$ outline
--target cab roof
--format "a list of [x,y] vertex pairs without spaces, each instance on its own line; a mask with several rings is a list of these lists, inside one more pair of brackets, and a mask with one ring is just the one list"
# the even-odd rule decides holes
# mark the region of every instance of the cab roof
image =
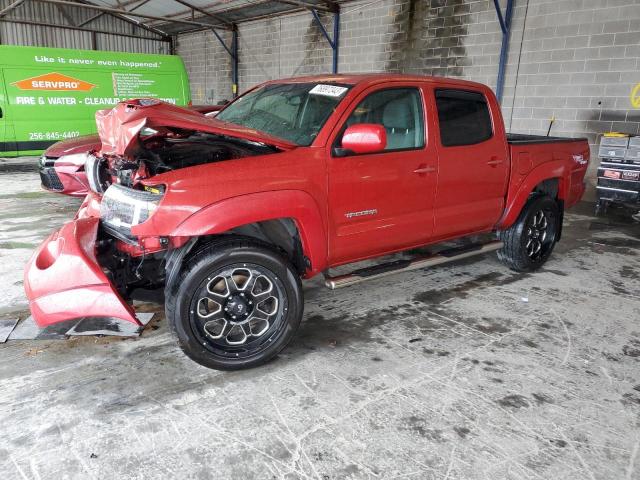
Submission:
[[287,83],[334,83],[350,85],[354,86],[358,85],[365,86],[388,82],[419,82],[435,84],[439,84],[443,83],[452,84],[462,87],[466,86],[478,88],[481,87],[486,88],[485,84],[465,80],[432,76],[415,75],[391,73],[354,73],[352,74],[329,74],[294,77],[265,82],[268,84]]

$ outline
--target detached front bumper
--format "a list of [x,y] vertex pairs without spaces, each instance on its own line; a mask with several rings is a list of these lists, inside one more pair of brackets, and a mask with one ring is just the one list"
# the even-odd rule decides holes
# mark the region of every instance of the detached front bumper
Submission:
[[99,219],[94,217],[82,217],[71,221],[55,232],[40,245],[25,267],[24,284],[32,315],[38,327],[46,327],[60,322],[87,317],[102,317],[120,319],[138,326],[144,325],[136,318],[133,308],[124,301],[103,271],[96,258],[95,248]]

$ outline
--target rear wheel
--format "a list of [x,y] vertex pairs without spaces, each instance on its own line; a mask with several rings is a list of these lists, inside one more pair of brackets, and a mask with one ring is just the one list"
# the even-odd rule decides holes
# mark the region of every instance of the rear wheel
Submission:
[[498,251],[498,256],[510,269],[521,272],[532,271],[542,266],[547,260],[551,254],[558,238],[561,217],[558,203],[553,199],[544,195],[536,195],[529,200],[523,209],[517,221],[509,228],[499,232],[499,237],[504,243],[503,248]]
[[278,354],[290,341],[299,325],[303,310],[303,300],[300,280],[290,262],[268,246],[251,240],[235,238],[208,246],[194,254],[186,264],[173,286],[169,286],[166,304],[167,317],[182,349],[191,359],[207,367],[223,370],[233,370],[253,367],[265,363]]

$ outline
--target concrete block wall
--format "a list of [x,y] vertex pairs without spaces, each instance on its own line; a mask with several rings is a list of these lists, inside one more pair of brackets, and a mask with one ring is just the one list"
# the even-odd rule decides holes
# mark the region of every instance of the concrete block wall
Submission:
[[[193,104],[215,104],[222,100],[232,98],[231,64],[230,57],[211,31],[205,31],[179,35],[176,44],[176,51],[182,58],[189,76]],[[231,36],[229,32],[219,31],[227,45],[231,45]]]
[[341,8],[339,72],[345,73],[368,72],[381,72],[391,70],[390,59],[395,50],[394,41],[398,29],[394,28],[399,11],[402,7],[403,2],[398,0],[361,1],[345,3]]
[[[594,152],[600,135],[612,129],[640,135],[640,109],[631,107],[630,92],[640,80],[640,0],[515,0],[510,47],[503,102],[503,112],[508,131],[545,134],[551,117],[555,117],[552,135],[588,136]],[[495,88],[502,35],[492,0],[360,0],[343,3],[341,9],[339,72],[390,71],[464,78],[485,83]],[[327,72],[331,70],[331,50],[308,11],[276,18],[240,24],[240,92],[267,79]],[[229,57],[210,32],[179,36],[177,51],[184,59],[191,78],[194,102],[216,102],[231,96]],[[332,15],[324,15],[321,20],[330,34],[333,28]],[[589,173],[591,185],[595,183],[595,160]]]
[[409,1],[398,3],[393,28],[396,32],[388,69],[407,73],[472,79],[495,87],[501,40],[501,32],[492,0],[433,0],[429,1]]
[[[239,88],[240,92],[266,80],[287,77],[330,72],[332,67],[332,50],[309,12],[301,12],[280,17],[243,23],[239,24]],[[384,71],[388,69],[389,45],[394,36],[392,25],[398,0],[361,0],[343,5],[341,15],[339,72],[359,72]],[[194,103],[214,103],[231,97],[231,63],[228,55],[211,32],[198,32],[178,36],[176,51],[183,59],[190,78]],[[320,13],[320,18],[329,34],[333,35],[333,15]],[[221,32],[226,40],[230,44],[230,34]]]
[[631,105],[631,91],[640,81],[640,0],[530,0],[527,12],[526,1],[519,2],[515,12],[515,21],[507,73],[507,84],[503,106],[507,128],[513,131],[545,134],[552,116],[556,119],[551,131],[551,135],[587,137],[592,147],[592,161],[588,175],[589,185],[588,198],[594,198],[595,173],[597,164],[596,146],[602,133],[613,130],[633,134],[640,134],[640,110]]
[[[598,133],[613,130],[636,134],[640,133],[640,110],[632,107],[630,97],[633,87],[640,82],[640,2],[636,0],[557,0],[551,1],[531,0],[523,37],[521,24],[514,36],[522,39],[522,52],[519,56],[518,45],[512,44],[507,80],[510,86],[509,97],[504,99],[505,110],[509,115],[510,101],[514,108],[507,125],[521,130],[546,131],[549,118],[554,114],[557,120],[551,132],[586,135],[595,143]],[[518,22],[523,23],[523,6],[517,9]],[[520,67],[518,72],[518,60],[520,56]]]
[[[260,83],[271,79],[331,71],[332,50],[319,28],[313,21],[310,13],[306,13],[241,24],[239,28],[239,70],[240,92]],[[332,30],[330,17],[320,16],[326,29]]]

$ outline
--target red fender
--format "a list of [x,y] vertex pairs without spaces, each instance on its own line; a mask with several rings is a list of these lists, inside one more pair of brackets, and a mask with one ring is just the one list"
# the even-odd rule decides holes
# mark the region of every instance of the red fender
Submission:
[[172,232],[170,236],[187,237],[208,235],[222,233],[234,228],[251,223],[282,218],[293,218],[300,234],[304,254],[311,260],[312,268],[307,276],[311,276],[325,269],[327,264],[327,242],[323,220],[316,202],[310,195],[298,189],[255,193],[229,198],[203,208],[186,219]]
[[546,162],[533,169],[525,178],[515,193],[507,198],[505,213],[502,218],[498,223],[497,227],[501,229],[510,227],[517,219],[527,201],[530,194],[538,184],[545,180],[559,178],[559,188],[558,195],[562,200],[566,197],[568,185],[568,175],[566,161],[562,160],[556,161]]

